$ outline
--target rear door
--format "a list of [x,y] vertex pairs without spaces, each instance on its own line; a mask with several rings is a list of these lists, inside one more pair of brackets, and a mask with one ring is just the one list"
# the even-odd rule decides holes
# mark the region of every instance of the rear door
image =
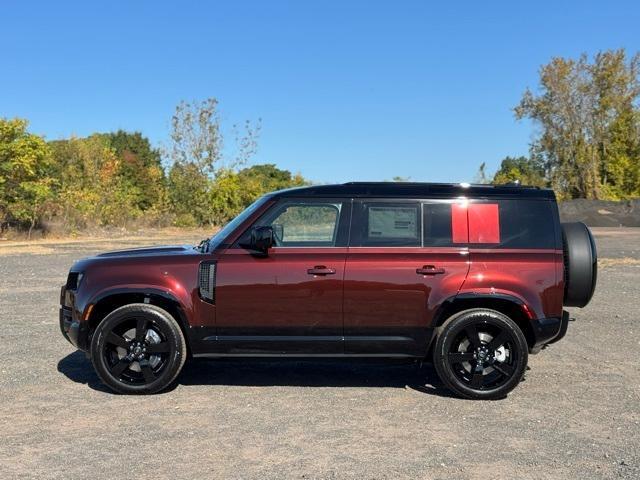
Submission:
[[423,355],[427,348],[431,333],[431,321],[436,309],[444,299],[456,294],[462,285],[469,269],[467,245],[453,243],[452,201],[417,201],[378,199],[362,199],[354,202],[351,234],[345,271],[344,296],[345,350],[346,354],[382,355]]

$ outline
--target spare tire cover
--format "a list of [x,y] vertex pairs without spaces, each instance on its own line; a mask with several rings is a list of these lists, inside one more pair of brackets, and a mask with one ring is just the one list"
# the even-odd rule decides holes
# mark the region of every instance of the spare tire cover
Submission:
[[588,304],[593,295],[597,279],[597,256],[595,243],[592,234],[586,225],[580,222],[562,224],[564,255],[564,273],[565,286],[564,305],[568,306],[583,307]]

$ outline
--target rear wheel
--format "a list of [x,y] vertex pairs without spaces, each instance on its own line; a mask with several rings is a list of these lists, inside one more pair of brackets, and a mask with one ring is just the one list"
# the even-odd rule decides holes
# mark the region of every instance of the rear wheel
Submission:
[[99,324],[93,335],[91,345],[91,359],[97,373],[102,382],[117,392],[131,394],[145,394],[158,392],[166,388],[174,381],[181,370],[186,358],[186,344],[179,326],[170,314],[159,307],[147,304],[130,304],[114,310]]
[[528,346],[522,331],[511,319],[497,311],[485,309],[474,309],[458,313],[446,321],[439,331],[434,351],[434,365],[440,378],[447,387],[462,397],[473,399],[490,399],[503,398],[518,385],[526,368],[528,357]]

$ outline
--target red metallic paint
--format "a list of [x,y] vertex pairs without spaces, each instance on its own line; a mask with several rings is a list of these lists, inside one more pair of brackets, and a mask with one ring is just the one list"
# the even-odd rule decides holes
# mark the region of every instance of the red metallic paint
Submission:
[[[469,269],[467,248],[425,248],[353,247],[348,250],[344,287],[344,322],[345,336],[397,335],[406,336],[419,343],[423,333],[430,327],[436,309],[447,298],[455,295],[462,285]],[[415,270],[431,266],[445,271],[441,274],[420,275]],[[353,347],[347,338],[346,347],[348,352]]]
[[[235,248],[226,250],[219,258],[217,268],[216,302],[217,316],[217,330],[220,335],[237,334],[243,333],[249,335],[258,333],[276,335],[284,333],[299,335],[342,335],[343,323],[342,315],[343,279],[347,248],[276,247],[270,249],[268,257],[255,256],[243,249]],[[334,275],[309,275],[308,270],[316,267],[323,267],[336,270]]]
[[563,290],[562,275],[558,275],[558,265],[562,268],[563,254],[562,250],[510,249],[482,249],[470,248],[471,265],[468,276],[460,293],[497,294],[504,294],[513,296],[521,300],[533,314],[534,318],[543,318],[558,317],[562,316]]
[[110,295],[140,292],[154,292],[176,300],[180,305],[191,326],[215,326],[215,308],[201,301],[198,294],[197,277],[198,266],[203,257],[194,250],[190,253],[175,255],[103,258],[94,258],[86,262],[86,267],[81,261],[76,266],[84,271],[82,286],[77,292],[66,291],[74,298],[65,299],[65,303],[70,306],[74,306],[73,320],[81,320],[89,307]]

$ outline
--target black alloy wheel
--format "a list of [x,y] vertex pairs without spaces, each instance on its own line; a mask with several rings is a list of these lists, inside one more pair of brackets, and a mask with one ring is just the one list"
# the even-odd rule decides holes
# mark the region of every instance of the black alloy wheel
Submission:
[[186,358],[186,344],[179,326],[170,314],[159,307],[147,304],[130,304],[112,311],[98,326],[92,338],[91,351],[91,358],[97,373],[101,380],[112,389],[122,393],[153,393],[163,390],[173,382],[181,370]]
[[434,352],[434,364],[441,379],[449,388],[462,397],[476,399],[491,399],[502,398],[515,388],[523,376],[528,361],[528,348],[525,337],[519,327],[511,319],[499,312],[486,309],[473,309],[456,314],[441,327]]

